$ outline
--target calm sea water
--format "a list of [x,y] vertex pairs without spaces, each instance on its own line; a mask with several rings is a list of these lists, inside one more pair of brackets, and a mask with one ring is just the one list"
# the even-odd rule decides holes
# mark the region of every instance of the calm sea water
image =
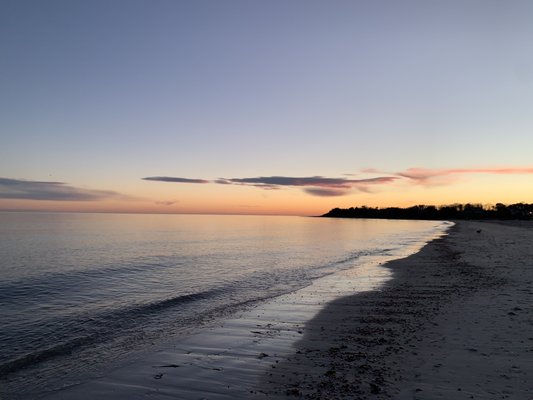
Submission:
[[0,213],[0,394],[14,398],[54,387],[63,375],[78,376],[97,373],[110,363],[226,316],[245,305],[302,288],[318,278],[342,269],[357,267],[361,256],[403,255],[408,248],[431,239],[446,228],[447,223],[431,221],[344,220],[334,219],[290,217],[85,214],[38,213]]

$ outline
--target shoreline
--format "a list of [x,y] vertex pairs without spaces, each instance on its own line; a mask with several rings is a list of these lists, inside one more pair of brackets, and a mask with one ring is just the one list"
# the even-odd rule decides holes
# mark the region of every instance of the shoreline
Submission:
[[294,352],[264,377],[260,388],[271,398],[338,399],[387,399],[531,399],[533,376],[531,361],[533,357],[532,311],[533,295],[533,225],[521,225],[458,221],[447,236],[432,241],[419,252],[407,258],[390,262],[386,265],[393,273],[393,278],[377,291],[352,295],[331,302],[308,323],[308,329],[302,339],[295,344]]
[[48,393],[36,394],[33,398],[53,400],[58,399],[84,399],[101,398],[126,399],[146,397],[155,398],[172,397],[186,399],[230,399],[271,398],[270,394],[261,388],[261,380],[265,374],[290,357],[295,345],[310,328],[307,323],[330,302],[353,293],[371,291],[382,286],[391,276],[391,270],[383,267],[388,261],[413,254],[427,243],[419,241],[390,253],[362,256],[353,267],[319,278],[309,286],[250,307],[223,321],[214,324],[192,335],[182,338],[166,347],[155,349],[137,360],[107,372],[95,379],[77,383],[69,381],[68,385]]

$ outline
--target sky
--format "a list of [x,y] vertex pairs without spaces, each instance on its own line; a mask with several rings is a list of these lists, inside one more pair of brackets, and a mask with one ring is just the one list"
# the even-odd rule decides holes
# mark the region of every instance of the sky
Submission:
[[335,207],[368,206],[407,206],[422,204],[533,202],[533,2],[513,0],[374,1],[252,0],[144,0],[0,0],[0,210],[318,215]]

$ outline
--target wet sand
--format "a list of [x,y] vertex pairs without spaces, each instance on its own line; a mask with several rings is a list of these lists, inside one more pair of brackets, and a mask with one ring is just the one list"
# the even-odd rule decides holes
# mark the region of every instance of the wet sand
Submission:
[[533,224],[509,225],[491,223],[459,222],[445,238],[435,240],[410,257],[390,262],[377,269],[370,261],[365,267],[341,272],[321,279],[304,289],[246,309],[218,326],[211,326],[174,344],[87,382],[69,382],[67,387],[37,398],[54,399],[168,399],[266,399],[285,398],[318,399],[532,399],[533,361]]
[[381,290],[349,296],[333,301],[311,320],[302,339],[296,343],[293,353],[267,373],[261,385],[263,391],[271,398],[340,399],[502,399],[533,400],[533,223],[509,224],[459,222],[446,237],[432,242],[415,255],[387,264],[394,276]]
[[[45,394],[36,392],[23,397],[52,400],[63,399],[165,399],[169,398],[184,399],[233,399],[270,398],[273,394],[261,387],[263,377],[291,356],[294,351],[294,345],[313,327],[306,324],[328,303],[338,298],[358,292],[371,291],[383,285],[392,275],[391,270],[378,266],[399,255],[392,255],[368,256],[360,258],[354,267],[316,280],[309,287],[256,304],[252,304],[229,318],[202,328],[159,349],[155,349],[131,362],[125,362],[110,371],[103,371],[101,376],[76,381],[66,375],[61,387]],[[410,253],[418,251],[421,244],[401,250]]]

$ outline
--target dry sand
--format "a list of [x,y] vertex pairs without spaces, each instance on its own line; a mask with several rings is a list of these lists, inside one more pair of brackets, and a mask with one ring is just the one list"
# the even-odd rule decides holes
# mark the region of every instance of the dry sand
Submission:
[[533,400],[533,224],[508,224],[459,222],[445,238],[433,241],[420,252],[408,258],[391,262],[388,266],[394,273],[394,278],[380,290],[342,298],[331,303],[308,323],[305,335],[296,345],[294,353],[270,371],[262,383],[263,390],[271,397],[318,399],[502,399]]

